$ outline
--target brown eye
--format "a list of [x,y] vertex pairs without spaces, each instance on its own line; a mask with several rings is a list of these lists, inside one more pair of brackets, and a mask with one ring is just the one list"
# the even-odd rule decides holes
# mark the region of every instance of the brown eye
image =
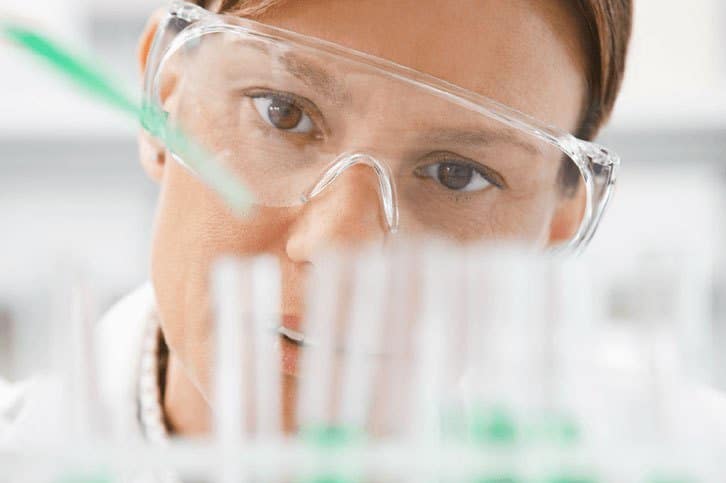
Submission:
[[287,130],[294,129],[299,123],[303,115],[303,111],[293,104],[286,101],[280,98],[273,98],[267,109],[268,117],[273,125],[279,129]]
[[252,99],[255,107],[261,118],[268,124],[280,130],[301,133],[310,133],[314,131],[315,127],[309,115],[295,103],[282,96],[273,94],[267,94],[252,97]]
[[470,162],[461,162],[453,161],[443,161],[419,167],[415,171],[416,175],[423,178],[431,178],[448,190],[467,192],[481,191],[493,186],[501,189],[504,185],[503,181],[497,180],[497,176],[490,175],[488,169],[482,166],[480,168]]
[[440,183],[447,188],[453,190],[462,190],[470,183],[474,174],[474,171],[472,167],[464,165],[449,163],[438,163],[437,178]]

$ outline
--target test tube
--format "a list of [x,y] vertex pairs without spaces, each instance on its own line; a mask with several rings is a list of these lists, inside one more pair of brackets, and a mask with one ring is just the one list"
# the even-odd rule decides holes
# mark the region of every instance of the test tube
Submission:
[[226,258],[217,263],[214,273],[213,285],[216,324],[215,397],[214,416],[216,437],[224,458],[219,477],[226,482],[238,481],[243,476],[254,478],[261,476],[248,474],[253,470],[240,467],[239,450],[245,445],[273,442],[282,435],[281,404],[282,383],[280,373],[281,360],[278,331],[281,323],[281,278],[279,264],[275,256],[264,255],[247,259]]
[[352,296],[347,317],[344,352],[340,399],[341,403],[340,417],[344,427],[362,429],[366,428],[374,396],[373,389],[375,370],[383,356],[380,352],[382,332],[384,325],[384,300],[387,288],[386,267],[387,259],[376,253],[368,252],[356,257],[353,266]]
[[88,444],[95,438],[102,437],[102,410],[98,388],[98,378],[94,341],[95,310],[91,288],[81,271],[73,267],[64,266],[56,279],[56,290],[54,304],[54,315],[48,332],[50,352],[51,385],[59,384],[61,400],[58,405],[63,415],[58,436],[60,441],[65,441],[69,436],[80,444]]
[[476,372],[479,389],[485,391],[477,397],[490,398],[492,389],[501,403],[515,407],[521,410],[534,402],[539,404],[541,392],[543,352],[546,340],[546,329],[543,298],[544,265],[542,260],[516,248],[487,248],[475,247],[469,257],[480,260],[476,265],[468,263],[469,270],[475,270],[470,279],[468,322],[471,332],[469,352],[471,356],[470,366]]
[[238,453],[244,441],[243,437],[249,412],[250,403],[244,390],[249,381],[244,379],[247,374],[248,347],[243,338],[243,325],[251,303],[249,281],[245,276],[245,266],[241,261],[229,258],[224,258],[216,263],[213,271],[212,286],[214,305],[215,328],[214,393],[214,429],[217,443],[223,458],[223,462],[218,475],[220,483],[238,483],[243,473],[239,463]]
[[588,425],[605,423],[607,418],[592,417],[592,411],[600,398],[592,389],[591,384],[598,379],[599,362],[598,357],[599,326],[595,313],[593,302],[593,287],[584,263],[578,259],[568,259],[561,257],[555,257],[550,261],[551,273],[550,284],[551,350],[551,364],[550,393],[552,404],[562,416],[570,420],[562,422],[571,425],[569,435],[561,434],[563,443],[581,442],[584,432],[594,432]]
[[421,310],[414,331],[414,339],[416,358],[413,387],[417,392],[412,401],[412,419],[409,437],[421,445],[432,447],[438,446],[441,432],[439,413],[439,406],[442,397],[443,369],[440,364],[444,354],[444,342],[447,335],[447,325],[461,315],[458,311],[457,274],[457,258],[445,243],[432,243],[423,245],[419,261],[421,279]]
[[334,383],[333,372],[336,365],[336,335],[341,295],[341,286],[343,279],[343,259],[341,253],[332,251],[314,262],[308,293],[306,297],[306,311],[303,323],[303,329],[306,339],[314,342],[303,347],[301,352],[299,389],[297,417],[299,427],[304,430],[332,424],[331,416],[334,408],[332,394]]
[[386,250],[387,285],[384,303],[384,312],[385,328],[380,342],[385,366],[379,368],[380,378],[378,385],[379,390],[374,404],[379,410],[373,427],[374,432],[398,438],[402,437],[411,423],[411,415],[409,410],[416,395],[411,393],[414,387],[412,377],[415,368],[413,338],[420,330],[417,320],[419,312],[421,274],[417,271],[420,246],[403,241],[389,245]]
[[[98,389],[98,375],[94,341],[95,307],[93,293],[83,271],[65,262],[59,269],[55,277],[55,287],[52,304],[53,314],[45,335],[49,338],[49,371],[37,378],[29,397],[28,420],[36,426],[26,428],[26,432],[34,434],[35,441],[30,444],[31,449],[42,449],[55,455],[43,467],[56,473],[55,479],[82,477],[90,474],[106,478],[112,476],[106,473],[102,452],[92,451],[103,447],[108,442],[105,422],[106,420]],[[41,400],[42,406],[34,406]]]
[[251,260],[253,313],[254,351],[255,412],[256,432],[259,438],[275,438],[280,436],[282,431],[281,416],[282,383],[280,373],[281,358],[279,337],[277,330],[281,324],[280,310],[281,306],[281,280],[279,264],[274,256],[260,256]]

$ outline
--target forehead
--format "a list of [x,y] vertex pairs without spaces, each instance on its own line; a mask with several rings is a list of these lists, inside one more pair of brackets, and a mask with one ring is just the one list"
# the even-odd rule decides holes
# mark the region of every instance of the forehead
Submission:
[[556,0],[458,0],[454,2],[431,0],[288,0],[258,19],[266,23],[327,40],[390,60],[443,79],[494,99],[556,126],[571,131],[575,129],[585,94],[585,63],[576,15],[568,9],[569,2]]

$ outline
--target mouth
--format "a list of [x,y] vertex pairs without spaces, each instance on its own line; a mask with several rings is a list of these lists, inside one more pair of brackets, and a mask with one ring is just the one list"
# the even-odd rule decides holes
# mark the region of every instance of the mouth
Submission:
[[280,341],[281,365],[283,374],[295,377],[298,373],[298,366],[300,358],[300,352],[303,347],[310,345],[310,341],[306,340],[305,334],[300,330],[301,326],[301,318],[293,315],[284,315],[282,318],[282,324],[272,330],[278,334]]
[[[301,317],[286,315],[282,317],[282,324],[271,327],[271,332],[279,338],[282,368],[283,374],[291,376],[297,376],[301,351],[313,348],[320,347],[313,338],[301,331]],[[381,349],[360,352],[371,358],[383,359],[392,358],[394,354]],[[342,356],[348,352],[343,346],[336,346],[335,349],[336,356]]]
[[277,333],[287,340],[299,346],[308,345],[311,343],[307,342],[304,334],[298,331],[289,328],[281,324],[277,329]]

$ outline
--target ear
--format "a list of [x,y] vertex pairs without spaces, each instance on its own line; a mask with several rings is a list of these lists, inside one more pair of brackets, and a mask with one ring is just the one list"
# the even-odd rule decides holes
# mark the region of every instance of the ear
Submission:
[[559,202],[551,221],[550,228],[549,245],[558,245],[571,239],[575,234],[580,226],[585,212],[586,198],[584,183],[580,182],[575,192],[571,193],[561,193]]
[[165,14],[165,9],[157,9],[151,16],[147,22],[142,34],[139,40],[137,48],[137,58],[139,65],[140,73],[143,75],[145,71],[148,57],[153,41],[159,26]]
[[[160,142],[151,136],[146,131],[142,130],[138,134],[139,153],[142,166],[151,179],[156,181],[160,180],[163,174],[165,163],[165,148]],[[146,69],[148,56],[156,33],[160,23],[165,13],[163,10],[157,10],[150,18],[139,40],[137,52],[137,56],[142,80]]]

